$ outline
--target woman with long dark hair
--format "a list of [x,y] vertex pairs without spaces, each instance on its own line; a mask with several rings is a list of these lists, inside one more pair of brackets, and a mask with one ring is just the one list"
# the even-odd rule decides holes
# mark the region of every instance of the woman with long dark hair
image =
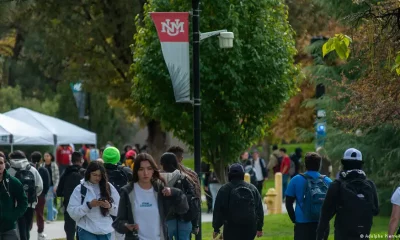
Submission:
[[186,197],[190,199],[190,211],[184,215],[177,214],[173,208],[169,211],[167,218],[168,234],[170,239],[189,240],[192,232],[197,233],[199,222],[199,217],[201,209],[201,191],[196,176],[194,177],[189,170],[179,163],[175,154],[170,152],[166,152],[161,157],[160,162],[164,172],[160,174],[166,181],[168,187],[173,187],[175,186],[185,192]]
[[186,213],[189,209],[185,194],[179,189],[167,187],[164,179],[160,176],[160,172],[152,156],[146,153],[141,153],[135,159],[133,171],[133,181],[121,189],[121,198],[119,204],[119,209],[117,217],[113,224],[116,231],[122,234],[126,234],[125,239],[134,240],[144,239],[159,240],[167,240],[168,236],[166,218],[169,209],[174,208],[177,213],[182,214]]
[[111,238],[111,234],[114,230],[111,225],[113,221],[111,215],[116,217],[118,210],[118,205],[120,198],[118,193],[112,184],[108,183],[105,167],[99,161],[91,161],[86,171],[84,179],[82,179],[81,184],[77,186],[72,194],[68,205],[67,210],[72,219],[76,221],[78,235],[80,239],[91,240],[108,240]]

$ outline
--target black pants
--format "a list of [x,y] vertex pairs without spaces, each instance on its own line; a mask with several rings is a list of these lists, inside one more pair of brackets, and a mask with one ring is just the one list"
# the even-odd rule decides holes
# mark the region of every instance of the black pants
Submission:
[[258,192],[259,190],[259,192],[262,197],[262,193],[264,180],[260,181],[257,182],[257,187],[256,185]]
[[[296,223],[294,229],[294,240],[312,240],[316,239],[316,233],[318,225],[318,223]],[[328,229],[325,235],[324,238],[326,240],[328,239],[329,231]]]
[[225,240],[254,240],[256,236],[257,231],[255,227],[256,226],[249,228],[245,227],[231,226],[226,225],[225,227],[224,225],[223,238]]
[[22,217],[18,219],[18,225],[20,237],[20,240],[29,240],[30,238],[30,230],[32,229],[33,219],[34,209],[30,207],[28,207],[26,211]]
[[212,199],[211,192],[208,190],[210,189],[206,190],[208,191],[204,190],[206,197],[208,211],[211,211],[212,209]]
[[335,229],[334,234],[334,239],[337,240],[362,240],[366,239],[366,235],[367,237],[370,233],[370,232],[362,234],[363,233],[346,233],[346,232]]
[[[79,240],[79,238],[76,229],[76,223],[70,216],[66,210],[65,209],[64,214],[64,229],[66,233],[67,238],[65,239],[70,240],[74,240],[76,234],[76,239]],[[66,209],[66,207],[64,208]]]

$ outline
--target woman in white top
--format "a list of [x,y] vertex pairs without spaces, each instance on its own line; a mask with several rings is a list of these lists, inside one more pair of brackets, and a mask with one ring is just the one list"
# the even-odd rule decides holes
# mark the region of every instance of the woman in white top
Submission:
[[[392,211],[389,225],[388,236],[389,237],[393,238],[391,236],[400,234],[400,228],[398,231],[399,226],[400,216],[400,188],[399,186],[393,194],[391,198],[392,207]],[[397,230],[397,234],[396,232]]]
[[111,239],[111,234],[114,230],[111,225],[113,221],[111,215],[116,217],[118,210],[118,205],[120,198],[118,193],[112,184],[108,183],[105,167],[99,162],[91,161],[85,173],[85,177],[81,182],[74,190],[72,194],[68,205],[67,210],[72,219],[76,221],[77,225],[77,230],[79,238],[83,240],[107,240]]
[[166,216],[170,208],[174,208],[177,213],[182,214],[186,213],[189,209],[186,197],[180,189],[165,187],[165,181],[161,176],[156,164],[152,156],[146,153],[141,153],[135,159],[133,171],[133,181],[121,189],[121,198],[119,204],[119,209],[117,217],[113,224],[116,231],[125,235],[125,240],[167,240],[168,236],[166,220]]

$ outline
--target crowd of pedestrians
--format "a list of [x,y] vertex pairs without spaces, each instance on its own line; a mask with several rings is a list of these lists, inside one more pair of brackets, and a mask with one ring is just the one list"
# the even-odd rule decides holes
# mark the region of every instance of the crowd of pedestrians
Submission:
[[[146,239],[163,240],[172,239],[189,240],[193,234],[197,234],[199,230],[199,219],[201,208],[201,193],[199,179],[196,173],[182,165],[183,149],[177,146],[172,147],[161,157],[161,170],[150,154],[140,152],[130,146],[125,147],[125,153],[121,154],[117,148],[110,146],[95,153],[93,146],[85,146],[83,151],[71,151],[70,145],[62,145],[57,150],[57,155],[61,160],[56,160],[51,153],[46,152],[43,156],[40,152],[33,152],[29,160],[22,151],[15,151],[10,154],[8,162],[5,155],[0,152],[0,240],[30,240],[30,232],[32,228],[35,211],[38,228],[38,240],[47,240],[44,230],[45,215],[43,209],[47,208],[46,222],[51,223],[57,219],[58,212],[55,199],[62,198],[62,210],[64,214],[64,229],[68,240],[79,239],[96,239],[100,240],[119,239]],[[66,160],[69,153],[69,164]]]
[[[150,154],[142,153],[131,147],[126,147],[122,155],[117,148],[110,146],[95,153],[95,158],[89,156],[94,149],[91,145],[87,150],[89,154],[84,154],[80,151],[71,151],[70,164],[58,164],[51,153],[32,152],[29,160],[22,151],[12,151],[7,162],[5,154],[0,153],[0,240],[29,240],[35,212],[38,228],[38,240],[45,240],[44,225],[45,219],[48,224],[57,219],[58,211],[54,198],[62,198],[62,209],[64,216],[64,230],[68,240],[78,239],[99,240],[119,239],[138,240],[188,240],[199,232],[201,208],[201,185],[197,174],[182,164],[184,150],[176,145],[162,155],[158,165]],[[327,240],[330,232],[334,232],[335,240],[345,240],[362,239],[370,234],[373,223],[373,217],[379,213],[379,203],[375,184],[368,179],[363,169],[363,159],[360,151],[353,148],[346,150],[341,161],[342,167],[336,179],[331,179],[331,167],[324,167],[329,175],[321,174],[325,156],[313,151],[304,155],[305,172],[301,170],[303,152],[299,147],[290,157],[286,153],[286,149],[274,146],[269,162],[262,159],[257,151],[243,153],[238,162],[227,166],[228,183],[222,185],[211,169],[207,169],[204,181],[204,191],[210,195],[207,199],[209,211],[213,213],[213,239],[240,240],[250,240],[263,236],[264,214],[262,199],[262,191],[269,172],[282,173],[283,196],[289,218],[294,224],[293,239],[298,240],[308,239]],[[388,234],[392,235],[397,231],[400,218],[400,187],[394,193],[391,200],[393,207]],[[69,152],[68,146],[61,146],[59,154]],[[334,231],[331,231],[329,221],[335,217]],[[244,181],[244,177],[247,172],[251,177],[250,183]],[[203,164],[203,169],[211,167]],[[46,219],[44,215],[45,207],[47,211]]]

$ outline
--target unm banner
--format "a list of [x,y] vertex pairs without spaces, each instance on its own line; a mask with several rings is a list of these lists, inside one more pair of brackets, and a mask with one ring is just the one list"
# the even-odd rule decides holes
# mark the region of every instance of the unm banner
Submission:
[[70,86],[72,90],[74,98],[75,98],[77,109],[78,107],[79,118],[83,118],[85,117],[86,105],[86,93],[83,91],[81,82],[76,82],[78,83],[70,83]]
[[189,12],[152,12],[150,15],[156,27],[161,44],[162,51],[172,82],[176,102],[186,102],[190,101],[190,76],[189,43]]

